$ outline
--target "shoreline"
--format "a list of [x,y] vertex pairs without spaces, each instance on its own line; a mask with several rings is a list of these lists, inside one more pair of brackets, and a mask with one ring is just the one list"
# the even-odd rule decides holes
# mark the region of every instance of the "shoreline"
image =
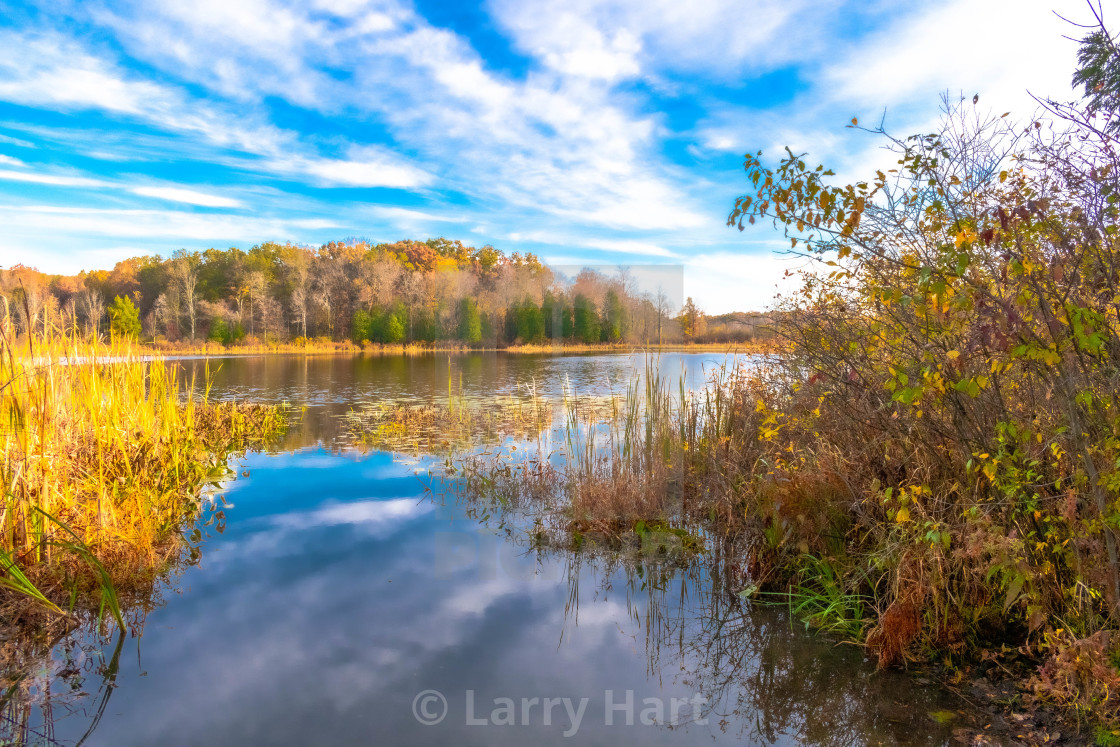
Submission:
[[219,343],[187,346],[156,345],[140,343],[135,346],[134,352],[144,355],[171,357],[245,357],[279,355],[358,355],[381,356],[420,356],[437,354],[462,355],[485,353],[499,353],[515,355],[551,355],[669,353],[718,353],[752,355],[766,355],[775,352],[777,346],[748,343],[707,343],[648,345],[618,344],[584,345],[567,344],[549,345],[482,346],[478,347],[455,345],[390,345],[374,344],[360,345],[342,342],[318,345],[297,345],[287,344],[240,346],[224,346]]

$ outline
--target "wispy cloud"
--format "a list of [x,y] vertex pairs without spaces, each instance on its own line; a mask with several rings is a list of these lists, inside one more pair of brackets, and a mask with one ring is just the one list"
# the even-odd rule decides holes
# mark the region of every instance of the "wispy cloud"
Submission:
[[431,174],[411,165],[384,148],[366,146],[351,149],[349,158],[326,158],[299,156],[286,158],[281,156],[272,158],[261,164],[264,169],[278,174],[313,180],[325,186],[380,187],[414,188],[430,184],[434,178]]
[[324,218],[285,220],[165,210],[81,208],[44,205],[24,205],[17,207],[0,206],[0,212],[9,235],[20,232],[41,232],[55,239],[63,236],[73,239],[92,234],[117,238],[156,238],[188,241],[197,240],[226,239],[256,242],[268,237],[299,239],[302,235],[338,227],[338,223]]
[[78,187],[101,188],[112,185],[104,180],[91,178],[48,174],[26,171],[0,170],[0,180],[40,184],[64,187]]
[[240,200],[218,196],[190,189],[171,187],[137,187],[132,189],[135,194],[146,197],[207,207],[226,208],[238,208],[244,206]]
[[[934,100],[941,91],[965,92],[969,96],[977,93],[1004,106],[1033,109],[1035,104],[1027,95],[1028,89],[1037,94],[1068,98],[1077,45],[1062,36],[1079,32],[1054,15],[1055,4],[1047,0],[1021,0],[1012,8],[994,0],[955,0],[921,8],[851,44],[846,54],[837,55],[835,63],[823,66],[819,88],[832,99],[874,109]],[[968,34],[939,31],[964,28],[999,29],[999,36],[1007,43],[980,43]]]
[[[692,278],[689,288],[715,310],[766,305],[780,266],[769,259],[774,232],[760,226],[746,238],[724,227],[725,215],[741,190],[740,153],[790,145],[855,174],[876,158],[868,139],[841,128],[850,117],[888,112],[901,128],[923,127],[937,117],[937,91],[966,89],[1009,108],[1030,105],[1025,90],[1061,96],[1067,90],[1074,48],[1043,0],[1022,2],[1011,12],[997,0],[900,3],[811,0],[696,0],[484,0],[479,20],[441,27],[407,0],[123,0],[41,6],[34,26],[0,28],[0,100],[15,105],[2,122],[0,169],[0,215],[11,222],[2,251],[82,264],[80,252],[180,242],[196,246],[279,237],[306,240],[354,235],[414,235],[461,223],[464,238],[574,258],[683,259]],[[998,27],[1004,45],[958,30]]]
[[0,134],[0,143],[2,143],[24,148],[36,148],[35,144],[29,141],[6,135]]
[[[134,186],[125,182],[74,175],[46,173],[41,171],[0,169],[0,181],[10,181],[79,189],[112,189],[125,191],[138,196],[204,207],[221,208],[243,208],[243,203],[239,200],[193,189],[174,186]],[[29,168],[29,165],[19,160],[0,155],[0,164]]]

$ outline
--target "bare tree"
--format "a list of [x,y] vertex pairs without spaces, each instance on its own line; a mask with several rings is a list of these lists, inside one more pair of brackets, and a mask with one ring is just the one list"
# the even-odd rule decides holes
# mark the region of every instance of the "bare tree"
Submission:
[[323,309],[327,317],[328,333],[333,339],[335,332],[336,317],[340,310],[344,309],[347,302],[349,279],[344,268],[340,262],[334,261],[326,257],[320,257],[315,267],[315,279],[313,285],[313,296],[316,303]]
[[255,306],[260,322],[258,329],[260,334],[278,336],[282,330],[283,318],[283,310],[281,304],[269,295],[267,289],[256,299]]
[[267,306],[264,302],[268,298],[267,289],[267,279],[263,272],[255,270],[246,274],[243,283],[243,287],[249,302],[249,335],[256,335],[257,328],[256,319]]
[[167,294],[160,294],[157,298],[153,305],[152,310],[149,315],[149,333],[153,336],[160,332],[167,333],[171,323],[178,314],[175,314]]
[[288,284],[290,288],[289,305],[291,315],[298,322],[301,336],[307,338],[308,303],[310,302],[312,277],[311,276],[311,256],[308,251],[298,247],[293,247],[284,257]]
[[76,299],[71,295],[61,306],[60,313],[60,324],[62,329],[66,334],[70,334],[74,332],[78,329],[78,312]]
[[297,286],[292,290],[291,297],[291,314],[296,317],[300,326],[300,336],[306,338],[307,334],[308,296],[307,289],[301,286]]
[[96,337],[100,335],[100,324],[105,312],[105,301],[100,291],[95,288],[87,286],[85,290],[79,295],[79,305],[84,316],[88,331],[92,336]]
[[197,318],[197,288],[198,280],[196,267],[197,257],[191,255],[184,250],[176,252],[170,264],[170,275],[179,292],[180,299],[185,308],[189,326],[191,340],[195,339]]
[[414,328],[413,322],[415,308],[422,303],[425,299],[428,284],[426,276],[420,272],[411,272],[401,276],[400,289],[409,312],[409,328],[408,341],[412,343]]
[[403,271],[400,262],[385,252],[380,252],[375,259],[363,261],[361,265],[361,274],[358,293],[359,300],[366,306],[367,311],[372,311],[375,305],[388,305]]

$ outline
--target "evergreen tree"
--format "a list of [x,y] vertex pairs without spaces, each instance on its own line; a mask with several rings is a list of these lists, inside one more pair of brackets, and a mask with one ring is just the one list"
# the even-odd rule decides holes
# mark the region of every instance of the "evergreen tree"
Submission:
[[399,310],[389,315],[385,325],[384,339],[384,343],[395,344],[401,343],[404,340],[406,332],[406,326],[404,320],[406,318],[407,312],[403,310]]
[[482,324],[477,305],[473,298],[464,298],[460,303],[459,316],[458,339],[468,344],[473,345],[479,344],[482,340]]
[[601,336],[601,325],[595,305],[591,300],[581,294],[576,296],[574,304],[574,335],[578,341],[588,344],[599,343]]
[[228,324],[222,317],[217,317],[212,320],[207,339],[211,341],[218,342],[224,345],[228,345],[231,339],[230,329]]
[[619,342],[625,333],[626,322],[625,308],[618,293],[613,288],[607,292],[606,301],[606,324],[604,329],[606,341],[613,342]]
[[560,337],[565,340],[571,340],[575,335],[575,331],[573,313],[572,307],[564,303],[561,308],[561,320]]
[[134,339],[138,338],[142,330],[141,326],[139,309],[135,306],[131,299],[127,297],[117,296],[108,307],[111,333],[115,337]]
[[516,325],[516,337],[525,343],[535,343],[543,340],[545,332],[544,319],[540,309],[530,298],[526,297],[519,306],[515,307]]
[[353,314],[351,331],[353,341],[358,343],[371,340],[371,328],[372,318],[369,312],[362,309],[357,309]]

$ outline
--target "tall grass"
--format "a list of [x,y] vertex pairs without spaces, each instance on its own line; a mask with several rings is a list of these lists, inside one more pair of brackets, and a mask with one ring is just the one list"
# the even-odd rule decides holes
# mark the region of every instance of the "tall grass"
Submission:
[[106,343],[51,333],[17,341],[9,322],[0,322],[0,476],[4,498],[0,510],[0,557],[3,561],[3,587],[54,610],[92,589],[101,589],[99,601],[113,608],[113,586],[156,574],[170,561],[175,543],[170,541],[197,512],[200,489],[227,475],[226,460],[232,451],[243,449],[282,427],[283,413],[272,407],[210,402],[207,383],[181,382],[176,365],[149,358],[127,342]]
[[724,448],[740,435],[728,399],[741,392],[745,370],[727,363],[712,373],[710,385],[694,391],[687,386],[683,375],[674,379],[663,375],[658,356],[647,355],[644,370],[630,381],[621,397],[612,399],[609,414],[568,406],[565,424],[569,458],[563,470],[573,519],[603,526],[614,524],[630,526],[637,521],[689,521],[713,486],[694,479],[702,473],[710,478],[721,475],[724,467],[714,449]]

